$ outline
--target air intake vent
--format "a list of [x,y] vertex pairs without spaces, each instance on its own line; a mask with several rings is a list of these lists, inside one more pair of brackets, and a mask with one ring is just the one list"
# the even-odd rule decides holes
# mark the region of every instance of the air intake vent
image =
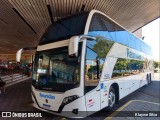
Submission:
[[15,8],[12,8],[17,15],[25,22],[32,31],[36,34],[36,32],[31,26],[21,15]]

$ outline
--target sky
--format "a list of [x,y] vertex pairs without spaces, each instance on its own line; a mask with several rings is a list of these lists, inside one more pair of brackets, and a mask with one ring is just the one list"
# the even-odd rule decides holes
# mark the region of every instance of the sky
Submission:
[[142,36],[144,36],[144,42],[145,42],[151,46],[152,48],[153,57],[155,61],[160,61],[160,18],[157,19],[148,24],[142,28]]

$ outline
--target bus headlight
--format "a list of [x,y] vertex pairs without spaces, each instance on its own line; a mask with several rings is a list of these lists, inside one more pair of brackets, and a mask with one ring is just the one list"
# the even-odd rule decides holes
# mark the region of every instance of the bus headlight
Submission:
[[74,96],[71,96],[64,98],[62,104],[65,105],[79,98],[80,97],[76,95],[72,95]]

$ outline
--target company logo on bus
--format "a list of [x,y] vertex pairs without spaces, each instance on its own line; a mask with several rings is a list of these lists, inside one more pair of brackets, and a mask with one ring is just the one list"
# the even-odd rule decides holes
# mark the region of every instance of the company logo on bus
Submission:
[[130,58],[141,60],[142,58],[143,57],[139,54],[132,51],[130,51],[127,47],[127,57]]
[[39,93],[39,96],[44,98],[51,99],[55,99],[55,96],[51,95],[52,94],[47,94]]

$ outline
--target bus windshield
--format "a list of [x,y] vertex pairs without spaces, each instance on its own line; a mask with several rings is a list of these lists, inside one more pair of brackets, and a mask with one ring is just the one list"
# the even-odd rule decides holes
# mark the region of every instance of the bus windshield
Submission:
[[81,12],[81,13],[71,16],[64,18],[55,22],[51,25],[50,26],[42,36],[40,40],[39,45],[42,45],[47,44],[53,42],[60,41],[66,39],[68,39],[73,36],[83,34],[86,22],[88,16],[88,12]]
[[[33,77],[32,84],[36,89],[40,89],[53,91],[60,92],[65,92],[65,91],[79,86],[80,82],[79,74],[80,68],[80,51],[79,54],[79,56],[75,58],[70,58],[68,55],[68,47],[60,47],[62,48],[50,49],[52,50],[39,51],[36,53],[35,62],[33,73]],[[81,50],[79,46],[79,52],[80,50]]]

